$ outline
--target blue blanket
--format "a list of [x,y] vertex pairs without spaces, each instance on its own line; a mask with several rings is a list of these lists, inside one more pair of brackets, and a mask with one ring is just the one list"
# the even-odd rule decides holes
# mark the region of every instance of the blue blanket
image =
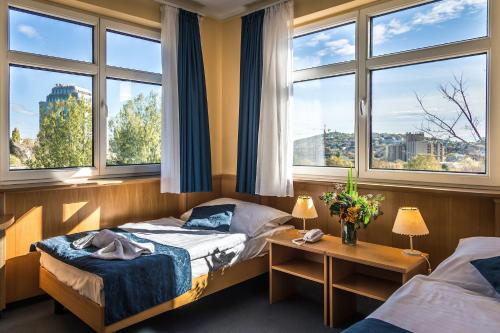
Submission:
[[105,303],[105,324],[108,325],[172,299],[190,290],[192,281],[190,257],[188,251],[184,249],[152,242],[138,237],[115,227],[113,231],[122,234],[133,241],[155,243],[155,252],[151,255],[144,255],[132,260],[103,260],[90,257],[91,253],[96,251],[95,246],[80,250],[71,249],[71,243],[87,234],[87,232],[50,238],[33,244],[32,249],[38,248],[65,263],[97,275],[103,279]]
[[358,322],[347,329],[342,332],[344,333],[411,333],[406,330],[381,320],[373,318],[368,318]]

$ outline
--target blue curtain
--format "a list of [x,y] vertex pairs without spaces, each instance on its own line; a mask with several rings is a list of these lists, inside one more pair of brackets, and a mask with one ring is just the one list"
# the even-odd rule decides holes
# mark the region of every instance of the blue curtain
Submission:
[[179,14],[178,53],[178,75],[180,142],[180,186],[181,192],[206,192],[212,190],[211,158],[209,124],[204,69],[202,54],[198,17],[196,14],[180,9]]
[[242,17],[241,46],[240,73],[240,93],[239,116],[238,143],[237,172],[237,178],[236,191],[246,193],[255,194],[258,138],[260,114],[261,92],[263,60],[263,23],[265,10],[261,10]]

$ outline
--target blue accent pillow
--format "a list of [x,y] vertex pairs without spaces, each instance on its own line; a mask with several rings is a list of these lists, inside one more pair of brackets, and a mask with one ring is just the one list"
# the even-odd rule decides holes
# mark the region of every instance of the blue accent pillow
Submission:
[[236,205],[234,204],[222,204],[224,205],[202,206],[193,208],[191,216],[181,228],[190,229],[215,230],[217,231],[228,232],[229,230]]
[[483,259],[479,259],[471,261],[471,263],[482,275],[494,288],[500,294],[500,256],[496,257],[489,258]]

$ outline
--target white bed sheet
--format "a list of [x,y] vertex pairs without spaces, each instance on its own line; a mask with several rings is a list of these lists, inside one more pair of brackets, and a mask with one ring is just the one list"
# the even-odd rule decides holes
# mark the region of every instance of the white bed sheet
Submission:
[[389,323],[415,333],[425,333],[437,331],[447,333],[496,332],[500,332],[500,302],[497,298],[485,296],[453,284],[421,275],[417,275],[406,284],[394,293],[385,303],[369,316]]
[[[119,227],[134,233],[140,237],[152,240],[163,244],[185,248],[190,253],[192,274],[193,279],[224,267],[229,267],[237,263],[267,254],[268,249],[266,238],[283,231],[293,228],[292,226],[280,226],[252,238],[239,234],[217,233],[212,232],[188,230],[180,228],[185,221],[171,218],[139,223],[126,224]],[[65,263],[41,251],[40,265],[53,274],[62,282],[86,297],[102,306],[105,305],[102,278],[94,274],[79,269]],[[168,231],[165,238],[165,233],[161,234],[161,230]]]

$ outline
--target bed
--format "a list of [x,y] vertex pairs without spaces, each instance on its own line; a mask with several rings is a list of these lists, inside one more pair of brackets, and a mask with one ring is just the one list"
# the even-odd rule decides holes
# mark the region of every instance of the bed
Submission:
[[[290,219],[286,213],[278,212],[279,218],[274,219],[273,208],[238,201],[230,200],[238,205],[234,218],[244,220],[243,230],[232,230],[228,232],[221,232],[206,230],[190,230],[181,228],[189,216],[189,211],[182,215],[182,219],[166,218],[150,221],[123,224],[117,228],[143,240],[184,249],[189,253],[191,281],[190,288],[187,292],[142,311],[113,322],[106,320],[107,312],[104,282],[100,276],[73,266],[37,247],[40,254],[40,288],[73,313],[97,332],[113,332],[167,311],[180,307],[212,293],[252,278],[264,273],[268,270],[268,263],[266,238],[293,227],[281,224]],[[249,223],[245,218],[245,213],[248,217],[252,216],[254,221],[265,215],[259,228],[253,230],[249,229]],[[206,203],[205,205],[214,205],[230,199],[220,199],[218,201]],[[268,220],[273,220],[272,223],[263,223]]]
[[461,240],[455,252],[438,266],[430,276],[417,275],[397,291],[381,306],[364,320],[355,324],[344,332],[348,333],[369,332],[376,333],[411,332],[420,333],[437,331],[459,333],[464,332],[500,332],[500,295],[494,288],[470,262],[475,260],[495,257],[500,255],[500,237],[474,237]]

